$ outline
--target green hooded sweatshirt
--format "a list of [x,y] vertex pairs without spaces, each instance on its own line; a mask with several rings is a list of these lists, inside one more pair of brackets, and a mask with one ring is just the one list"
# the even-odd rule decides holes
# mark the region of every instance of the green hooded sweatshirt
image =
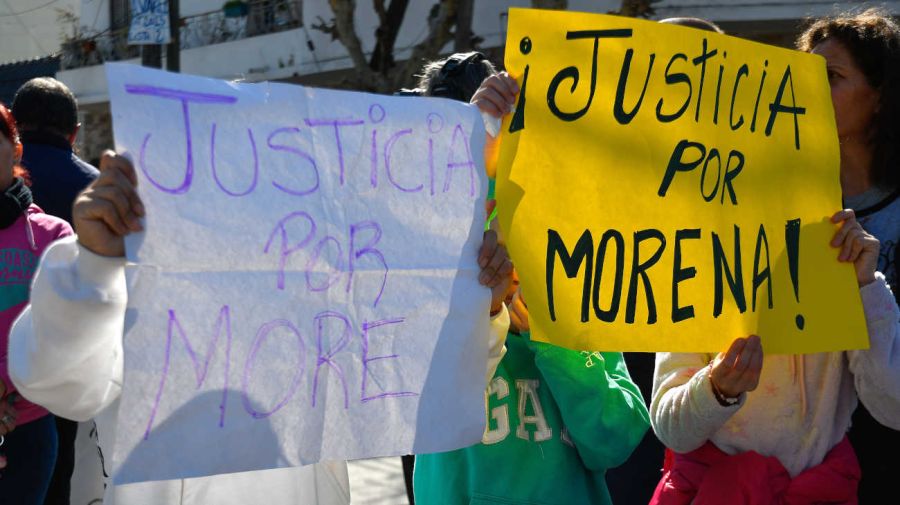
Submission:
[[649,415],[639,389],[631,380],[621,353],[574,351],[530,340],[528,335],[508,334],[507,351],[486,391],[487,424],[482,443],[456,451],[416,456],[414,486],[416,505],[481,505],[504,504],[553,505],[611,504],[605,480],[605,471],[623,463],[639,443],[649,426]]

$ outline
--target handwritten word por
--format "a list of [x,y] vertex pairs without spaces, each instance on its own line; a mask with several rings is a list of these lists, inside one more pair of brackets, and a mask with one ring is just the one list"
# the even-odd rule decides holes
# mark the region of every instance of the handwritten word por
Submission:
[[[699,187],[702,198],[707,202],[712,201],[721,188],[720,204],[724,204],[727,191],[732,205],[737,205],[738,201],[733,185],[733,181],[740,173],[744,166],[745,156],[737,150],[730,150],[723,170],[723,157],[717,148],[707,149],[702,143],[685,140],[680,141],[676,146],[668,164],[657,194],[664,198],[677,172],[689,172],[703,164],[701,173],[699,177]],[[715,184],[708,190],[707,174],[712,172],[710,165],[715,161]],[[696,157],[691,161],[684,161],[689,149],[697,153]]]
[[[278,275],[276,285],[279,290],[285,290],[286,266],[289,258],[310,245],[316,236],[317,228],[315,219],[305,211],[295,211],[282,218],[274,227],[263,250],[267,255],[277,236],[280,240]],[[376,307],[384,291],[388,276],[389,268],[384,255],[376,247],[382,236],[381,226],[373,221],[360,221],[350,225],[348,231],[347,263],[345,292],[350,292],[357,263],[362,257],[371,257],[378,263],[383,275],[379,290],[371,306]],[[339,240],[327,234],[312,247],[312,252],[303,271],[305,276],[307,289],[311,292],[325,291],[338,281],[343,272],[343,249]],[[338,262],[336,271],[326,274],[325,283],[316,284],[313,280],[313,274],[317,272],[320,261],[328,249],[334,250]],[[305,224],[307,231],[303,239],[292,245],[289,236],[288,225],[298,220]],[[360,239],[368,234],[368,240]]]

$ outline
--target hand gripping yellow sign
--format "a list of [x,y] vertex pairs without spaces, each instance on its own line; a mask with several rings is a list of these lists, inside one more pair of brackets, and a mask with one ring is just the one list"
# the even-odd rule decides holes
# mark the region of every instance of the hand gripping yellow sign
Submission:
[[521,87],[514,112],[504,119],[497,172],[499,222],[520,275],[534,338],[577,349],[639,351],[714,352],[724,350],[736,338],[758,333],[767,353],[803,353],[868,347],[868,338],[852,265],[839,263],[829,243],[837,228],[828,219],[840,208],[839,149],[824,62],[820,57],[689,28],[614,16],[511,8],[505,58],[507,69]]

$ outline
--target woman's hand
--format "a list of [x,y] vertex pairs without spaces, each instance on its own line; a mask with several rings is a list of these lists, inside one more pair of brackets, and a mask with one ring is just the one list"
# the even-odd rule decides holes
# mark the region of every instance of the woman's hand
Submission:
[[710,377],[714,389],[720,391],[726,398],[736,398],[742,393],[755,390],[758,384],[763,362],[763,353],[760,338],[754,334],[746,338],[739,338],[734,341],[726,353],[721,353],[713,360]]
[[519,87],[516,81],[504,71],[489,77],[483,81],[481,85],[472,97],[470,103],[476,105],[480,111],[487,113],[498,118],[511,111],[515,103],[515,96],[519,91]]
[[880,243],[877,238],[865,231],[856,219],[854,211],[849,209],[845,209],[834,214],[830,220],[834,223],[842,223],[841,227],[835,234],[830,246],[841,249],[837,260],[844,262],[852,262],[855,268],[859,287],[864,286],[874,281],[880,249]]
[[138,218],[144,216],[144,208],[136,191],[137,177],[131,162],[122,156],[110,151],[103,153],[100,164],[100,176],[83,192],[76,199],[73,206],[73,223],[80,244],[94,253],[105,256],[124,256],[124,236],[130,233],[143,230]]

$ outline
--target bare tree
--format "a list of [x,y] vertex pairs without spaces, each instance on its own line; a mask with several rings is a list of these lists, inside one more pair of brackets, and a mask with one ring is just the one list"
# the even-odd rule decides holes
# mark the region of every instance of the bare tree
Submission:
[[328,0],[335,16],[328,24],[322,19],[312,27],[330,34],[345,46],[353,62],[355,75],[347,84],[355,88],[387,93],[412,84],[415,73],[423,61],[436,58],[443,46],[453,39],[459,0],[440,0],[432,7],[426,20],[428,32],[426,38],[412,48],[412,54],[408,60],[398,64],[394,56],[396,38],[405,17],[409,0],[391,0],[388,6],[384,0],[372,0],[380,23],[375,31],[375,47],[370,59],[366,57],[354,23],[356,0]]
[[623,0],[620,8],[618,14],[623,16],[649,18],[655,13],[652,4],[658,3],[661,0]]
[[[473,0],[439,0],[432,6],[425,22],[428,28],[426,38],[413,47],[410,57],[404,62],[397,62],[395,58],[395,41],[406,16],[409,0],[371,0],[379,22],[375,32],[375,45],[372,54],[367,58],[356,30],[354,19],[356,0],[328,0],[335,17],[327,22],[320,18],[313,28],[329,34],[343,44],[350,55],[354,68],[354,75],[344,84],[349,87],[384,93],[389,93],[414,84],[416,73],[425,61],[436,60],[445,44],[455,40],[454,51],[473,50],[477,40],[471,32]],[[623,0],[617,14],[635,17],[650,17],[653,13],[652,5],[661,0]],[[565,9],[569,6],[567,0],[532,0],[532,7],[548,9]]]

